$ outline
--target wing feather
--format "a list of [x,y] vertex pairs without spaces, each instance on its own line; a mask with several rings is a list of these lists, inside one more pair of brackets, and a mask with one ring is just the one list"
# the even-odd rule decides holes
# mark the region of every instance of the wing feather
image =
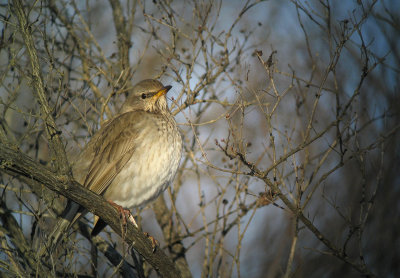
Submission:
[[136,120],[141,117],[146,118],[148,112],[140,111],[134,111],[125,113],[110,121],[97,132],[93,138],[88,144],[88,151],[84,151],[82,155],[95,153],[93,157],[88,157],[91,161],[83,185],[98,194],[102,195],[121,170],[131,158],[137,146],[134,139],[139,135],[142,129],[138,122],[143,122]]

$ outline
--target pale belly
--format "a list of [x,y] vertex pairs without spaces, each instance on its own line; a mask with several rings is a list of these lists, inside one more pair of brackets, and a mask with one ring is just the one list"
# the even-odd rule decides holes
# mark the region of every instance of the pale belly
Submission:
[[122,207],[131,208],[144,205],[158,197],[169,185],[173,180],[179,165],[181,157],[182,144],[180,135],[178,140],[173,140],[164,136],[155,137],[151,145],[145,146],[141,146],[133,153],[132,157],[123,168],[110,185],[104,194],[105,198],[113,201]]

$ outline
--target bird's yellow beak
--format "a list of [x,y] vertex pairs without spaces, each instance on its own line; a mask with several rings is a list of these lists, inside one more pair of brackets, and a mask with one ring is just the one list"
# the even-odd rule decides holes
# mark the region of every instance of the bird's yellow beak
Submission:
[[157,99],[162,96],[166,94],[166,93],[173,87],[169,85],[164,87],[156,93],[153,97],[155,99]]

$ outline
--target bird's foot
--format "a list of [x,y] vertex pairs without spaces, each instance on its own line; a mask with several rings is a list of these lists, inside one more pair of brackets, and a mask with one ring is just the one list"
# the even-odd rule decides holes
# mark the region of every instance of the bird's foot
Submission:
[[160,245],[159,242],[152,236],[148,234],[150,233],[144,232],[145,236],[151,240],[152,246],[152,252],[154,253],[156,251],[157,247],[161,246]]
[[128,221],[132,223],[137,229],[138,227],[138,226],[133,216],[130,211],[131,210],[126,209],[121,206],[110,200],[108,200],[109,203],[114,207],[115,207],[120,214],[123,222],[124,226],[126,226]]

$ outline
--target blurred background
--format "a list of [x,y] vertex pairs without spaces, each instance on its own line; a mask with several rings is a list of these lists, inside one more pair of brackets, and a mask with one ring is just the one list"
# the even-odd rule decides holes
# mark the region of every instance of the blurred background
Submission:
[[[396,277],[400,275],[399,207],[400,187],[400,154],[399,150],[400,106],[399,78],[400,66],[400,2],[395,0],[319,1],[195,1],[89,1],[28,1],[24,7],[39,59],[40,69],[49,103],[70,162],[105,120],[112,118],[135,83],[143,79],[154,78],[173,86],[169,94],[169,103],[181,130],[184,141],[184,154],[174,184],[153,205],[135,210],[140,228],[155,237],[167,253],[177,241],[183,244],[185,261],[193,277],[344,277],[367,276]],[[54,161],[44,130],[44,119],[36,98],[29,53],[19,30],[14,1],[0,3],[0,108],[3,137],[41,164],[54,168]],[[1,173],[1,204],[12,212],[32,251],[44,241],[66,199],[44,188]],[[53,258],[52,266],[61,276],[76,275],[107,277],[125,275],[116,267],[100,252],[93,254],[90,242],[76,226],[64,252]],[[10,233],[1,228],[0,269],[12,277],[22,269],[28,273],[35,273],[35,269],[24,262],[28,259],[17,250]],[[127,253],[127,246],[108,228],[101,236],[121,254]],[[157,276],[153,269],[144,263],[145,276]],[[161,215],[169,215],[168,229],[162,228]],[[137,266],[133,256],[124,256],[134,270]],[[92,225],[90,215],[83,222]]]

